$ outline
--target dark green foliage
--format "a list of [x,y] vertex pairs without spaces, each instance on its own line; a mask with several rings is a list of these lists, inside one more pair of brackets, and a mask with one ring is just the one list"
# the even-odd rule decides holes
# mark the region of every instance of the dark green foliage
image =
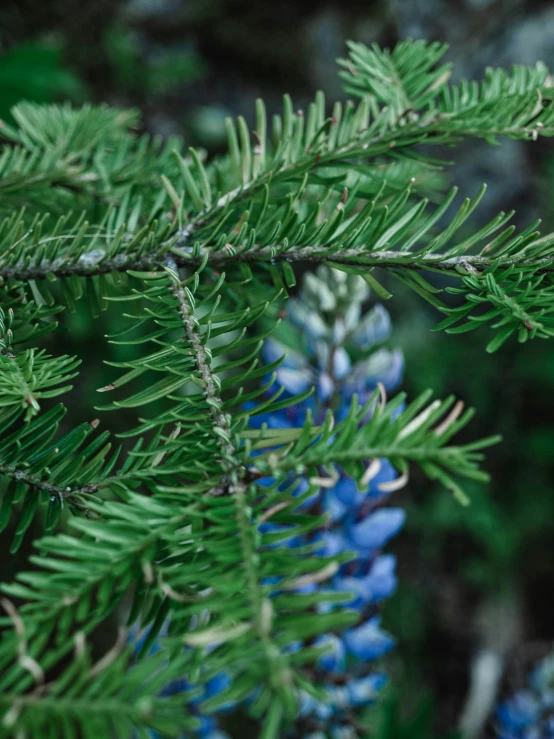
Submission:
[[62,49],[52,41],[48,43],[27,43],[14,48],[0,57],[0,87],[2,94],[0,105],[0,118],[11,118],[10,109],[22,99],[43,103],[53,102],[63,96],[82,100],[86,93],[84,85],[77,75],[65,66],[62,59]]

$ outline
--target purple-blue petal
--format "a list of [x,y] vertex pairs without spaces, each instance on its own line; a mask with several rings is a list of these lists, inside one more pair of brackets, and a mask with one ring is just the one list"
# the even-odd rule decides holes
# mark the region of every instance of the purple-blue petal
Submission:
[[335,349],[333,356],[333,366],[334,376],[339,380],[341,380],[348,376],[351,370],[351,361],[349,356],[345,349],[341,347]]
[[511,698],[500,705],[497,710],[497,718],[506,729],[518,732],[533,724],[540,717],[540,704],[535,695],[530,691],[526,690],[522,690]]
[[347,550],[348,546],[341,532],[327,531],[316,536],[315,541],[319,544],[318,553],[322,556],[333,557]]
[[364,519],[357,521],[353,518],[347,521],[345,530],[347,541],[357,549],[361,556],[368,556],[373,552],[382,548],[403,526],[405,519],[405,511],[400,508],[382,508],[372,513]]
[[292,396],[302,394],[312,386],[314,378],[312,371],[308,368],[302,369],[294,369],[281,366],[276,370],[276,385],[284,388],[288,394]]
[[298,713],[299,717],[306,717],[316,715],[320,718],[329,718],[332,713],[331,707],[326,705],[320,701],[319,701],[305,691],[301,690],[299,698],[299,702]]
[[403,353],[399,350],[390,351],[386,349],[382,349],[373,353],[370,357],[355,364],[350,375],[343,388],[343,395],[347,399],[355,393],[362,397],[366,392],[374,390],[378,383],[382,383],[387,391],[392,391],[398,386],[402,378],[404,367]]
[[315,646],[325,646],[328,651],[317,659],[317,663],[320,668],[331,672],[343,670],[345,661],[345,649],[343,641],[337,636],[333,634],[326,634],[317,638],[315,642]]
[[328,331],[327,327],[319,314],[300,300],[292,297],[288,302],[287,309],[287,317],[293,325],[305,332],[308,338],[315,340],[321,339],[326,336]]
[[377,304],[373,309],[363,317],[354,331],[351,336],[352,341],[361,349],[366,350],[377,344],[381,343],[387,339],[391,331],[391,322],[389,313],[382,305]]
[[344,642],[349,652],[354,656],[363,661],[372,661],[377,659],[391,650],[395,646],[395,641],[392,636],[380,628],[380,618],[374,617],[358,627],[347,630],[343,633]]
[[396,567],[396,557],[391,554],[382,554],[375,559],[371,567],[369,574],[363,578],[363,582],[366,587],[369,594],[369,602],[373,603],[387,598],[394,593],[397,585],[397,579],[395,571]]
[[385,674],[381,673],[374,673],[365,677],[356,679],[349,680],[347,684],[348,696],[349,694],[350,705],[355,706],[367,705],[373,701],[378,693],[387,682],[387,678]]
[[384,493],[379,490],[379,484],[386,483],[393,481],[398,477],[398,473],[388,459],[380,459],[380,469],[376,476],[370,481],[368,492],[369,497],[377,499],[383,497]]
[[335,590],[342,592],[348,592],[352,594],[351,600],[342,603],[348,608],[361,609],[370,601],[370,592],[365,582],[360,578],[353,576],[337,577],[333,583]]
[[335,384],[329,375],[325,372],[319,372],[317,379],[317,389],[318,399],[322,402],[327,401],[331,396],[335,388]]
[[330,521],[335,522],[341,521],[347,514],[350,509],[342,503],[333,490],[329,490],[325,492],[324,501],[324,507],[327,514],[329,515]]
[[337,483],[332,490],[333,494],[340,502],[343,506],[350,507],[358,505],[363,501],[363,494],[358,491],[355,481],[350,478],[341,478]]
[[266,364],[270,364],[284,357],[284,359],[280,367],[285,367],[291,369],[305,369],[308,365],[308,358],[303,354],[293,350],[284,344],[272,338],[269,338],[264,341],[262,348],[262,356]]

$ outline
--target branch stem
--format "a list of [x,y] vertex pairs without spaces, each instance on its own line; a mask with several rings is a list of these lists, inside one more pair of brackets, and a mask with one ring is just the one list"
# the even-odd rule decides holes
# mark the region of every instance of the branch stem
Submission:
[[[361,248],[330,251],[323,246],[305,246],[279,251],[279,244],[257,248],[252,248],[247,251],[202,249],[196,254],[186,254],[175,249],[172,255],[172,261],[177,268],[193,268],[201,265],[207,251],[209,264],[216,267],[239,262],[253,264],[284,262],[309,262],[315,264],[329,262],[355,267],[379,267],[390,270],[397,268],[434,271],[445,274],[458,275],[461,269],[473,274],[477,271],[482,271],[495,264],[500,270],[516,264],[519,268],[534,267],[537,274],[554,272],[554,259],[550,257],[534,259],[520,259],[516,257],[495,259],[479,255],[449,257],[433,254],[418,256],[403,251],[371,251]],[[147,255],[130,254],[123,257],[102,261],[92,266],[82,257],[73,264],[59,265],[42,261],[40,265],[0,268],[0,278],[25,281],[44,279],[52,275],[59,277],[82,276],[90,277],[114,272],[137,271],[154,271],[161,267],[166,256],[164,252]]]

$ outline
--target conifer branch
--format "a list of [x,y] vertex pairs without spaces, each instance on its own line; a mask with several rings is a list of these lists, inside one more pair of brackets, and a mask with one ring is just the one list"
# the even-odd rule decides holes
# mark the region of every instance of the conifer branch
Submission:
[[[467,504],[468,500],[456,477],[471,479],[486,482],[489,476],[477,466],[484,457],[480,451],[501,440],[498,436],[459,446],[448,444],[450,438],[464,427],[474,415],[469,409],[460,416],[450,413],[454,402],[453,397],[428,403],[431,393],[422,393],[394,420],[394,413],[406,396],[402,393],[385,405],[377,405],[380,390],[376,390],[365,406],[360,407],[355,396],[352,401],[349,416],[335,427],[329,418],[312,444],[306,445],[305,441],[288,441],[279,447],[278,435],[272,438],[273,449],[252,459],[252,468],[262,474],[275,476],[289,472],[309,476],[325,465],[337,465],[350,470],[352,465],[358,465],[359,478],[362,485],[367,464],[374,460],[389,459],[408,480],[409,463],[416,463],[430,478],[438,480],[462,502]],[[308,418],[304,431],[311,428],[311,422]],[[369,413],[372,422],[363,424]]]
[[[338,423],[309,416],[315,371],[298,358],[272,357],[264,367],[258,355],[283,306],[277,303],[295,283],[294,264],[327,264],[344,282],[317,283],[326,312],[354,283],[389,298],[372,273],[378,267],[388,271],[446,314],[439,327],[454,333],[488,325],[498,330],[488,348],[494,350],[515,331],[519,340],[554,336],[554,235],[539,237],[535,224],[516,234],[503,212],[478,229],[465,228],[485,189],[450,213],[454,189],[429,210],[422,192],[437,193],[427,173],[445,165],[421,153],[420,144],[450,145],[467,136],[531,140],[554,134],[553,94],[545,67],[487,72],[481,84],[449,85],[449,67],[438,65],[444,46],[407,41],[390,52],[353,45],[343,76],[360,103],[335,104],[331,116],[321,93],[303,113],[287,98],[269,133],[263,103],[256,103],[256,127],[252,137],[244,120],[228,121],[229,153],[212,163],[194,149],[181,156],[182,143],[137,138],[130,129],[136,116],[103,108],[17,106],[0,157],[0,208],[8,215],[0,225],[0,284],[6,310],[0,316],[1,414],[0,466],[3,494],[0,527],[6,527],[13,507],[19,516],[11,551],[16,551],[39,506],[48,503],[47,525],[32,571],[19,573],[2,590],[23,602],[15,618],[0,618],[7,631],[0,647],[0,734],[82,736],[160,733],[175,736],[195,725],[180,706],[156,697],[170,678],[192,674],[200,686],[220,674],[230,675],[231,687],[201,704],[208,714],[231,700],[255,699],[254,710],[263,715],[265,739],[277,737],[315,673],[302,671],[322,653],[317,638],[360,624],[360,614],[338,606],[350,596],[314,587],[334,576],[350,554],[324,555],[318,537],[328,521],[311,500],[315,492],[346,478],[387,495],[407,483],[411,464],[467,502],[459,480],[487,481],[481,453],[496,437],[458,446],[449,441],[472,416],[451,399],[429,403],[426,393],[404,408],[401,394],[389,402],[377,393],[364,405],[341,405]],[[50,316],[81,298],[84,289],[98,314],[111,300],[133,301],[137,317],[110,340],[134,348],[110,364],[123,373],[99,390],[113,399],[101,411],[132,409],[138,419],[120,435],[135,441],[119,463],[120,446],[109,457],[109,432],[91,435],[96,420],[59,435],[62,406],[39,412],[38,397],[52,398],[67,390],[78,361],[16,346],[55,328]],[[133,590],[130,623],[149,629],[133,673],[126,656],[113,649],[96,667],[82,662],[84,635],[103,622]],[[314,344],[331,329],[310,304],[294,301]],[[369,364],[361,360],[343,399],[370,395]],[[88,505],[93,518],[72,517],[72,531],[53,534],[64,501],[74,514]],[[76,644],[76,657],[58,682],[43,683],[42,674],[61,663]],[[157,664],[144,656],[167,625],[167,648]],[[361,319],[360,347],[384,327]],[[421,275],[426,270],[452,278],[452,286],[432,285]],[[436,296],[445,290],[461,297],[455,308],[443,304]],[[392,479],[376,480],[383,458],[390,460]],[[336,349],[323,362],[332,384]],[[274,390],[275,377],[287,378],[293,390]],[[287,408],[284,429],[275,414]]]
[[172,260],[167,263],[171,271],[171,291],[177,301],[179,313],[183,322],[186,337],[192,351],[194,362],[198,371],[214,425],[214,430],[217,434],[226,465],[233,464],[238,468],[238,463],[234,460],[235,450],[232,442],[230,422],[228,415],[224,413],[222,401],[217,386],[215,377],[210,368],[210,362],[198,329],[198,325],[191,308],[190,300],[194,300],[191,295],[187,296],[186,289],[179,280],[177,264]]
[[96,483],[91,483],[77,490],[72,490],[69,488],[64,488],[40,478],[38,475],[34,475],[23,469],[19,469],[12,466],[0,464],[0,475],[4,475],[17,482],[21,482],[39,491],[44,491],[61,499],[67,498],[78,495],[80,493],[86,493],[90,494],[98,491],[100,485]]
[[[282,262],[319,264],[329,262],[355,267],[378,267],[389,270],[399,267],[412,270],[429,270],[458,277],[461,269],[469,273],[486,270],[494,266],[500,269],[512,266],[520,268],[533,267],[535,274],[546,274],[554,272],[554,256],[522,259],[516,257],[496,258],[470,254],[465,256],[448,257],[435,254],[416,255],[401,250],[395,251],[382,250],[376,251],[361,248],[327,251],[321,246],[288,246],[284,251],[282,243],[244,250],[239,248],[232,252],[203,247],[195,254],[172,251],[172,260],[177,268],[196,268],[205,263],[218,268],[223,267],[227,264],[244,263],[251,265]],[[133,254],[92,265],[88,255],[75,263],[62,266],[47,262],[35,267],[0,269],[0,278],[24,281],[46,279],[49,275],[61,278],[74,276],[89,277],[104,275],[113,272],[141,271],[145,272],[159,269],[167,259],[166,251],[159,254],[145,255]]]
[[[252,529],[246,495],[247,489],[244,480],[247,470],[237,457],[233,441],[229,416],[224,411],[221,397],[215,375],[211,371],[210,363],[192,308],[194,298],[179,281],[175,262],[169,262],[168,266],[172,273],[171,291],[177,300],[179,313],[183,321],[186,336],[194,355],[194,359],[214,423],[214,430],[218,435],[223,455],[223,469],[227,472],[228,480],[223,482],[225,490],[234,503],[239,543],[242,555],[241,562],[245,572],[249,604],[251,611],[254,630],[262,646],[272,684],[278,691],[284,678],[283,667],[279,658],[279,651],[271,640],[272,612],[271,601],[263,596],[260,584],[258,568],[254,564],[257,554],[252,538]],[[278,726],[277,723],[272,736],[277,738]],[[217,492],[213,487],[207,494]]]

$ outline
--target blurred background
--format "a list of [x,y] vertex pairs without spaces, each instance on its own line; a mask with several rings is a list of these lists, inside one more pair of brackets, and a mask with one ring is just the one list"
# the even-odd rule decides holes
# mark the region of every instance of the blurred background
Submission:
[[[187,143],[216,153],[225,147],[224,117],[241,113],[252,121],[255,97],[263,96],[271,113],[279,107],[282,92],[289,92],[300,108],[321,88],[333,99],[343,98],[334,59],[345,52],[345,39],[388,45],[408,36],[449,42],[456,80],[463,76],[479,78],[485,65],[533,64],[538,58],[554,69],[554,4],[537,0],[326,0],[41,0],[2,0],[0,10],[0,118],[9,119],[11,106],[19,100],[97,102],[140,108],[145,130],[162,135],[183,135]],[[471,489],[472,506],[465,510],[424,481],[414,480],[398,502],[408,508],[408,527],[389,549],[398,554],[401,587],[384,612],[384,625],[399,639],[393,661],[394,686],[386,711],[391,737],[413,739],[440,736],[460,723],[472,683],[471,676],[483,654],[493,654],[502,668],[501,693],[520,688],[531,664],[551,650],[554,636],[554,355],[552,344],[506,345],[494,356],[485,354],[486,332],[451,336],[429,332],[439,317],[424,303],[393,286],[397,299],[388,304],[394,319],[393,344],[403,349],[406,361],[405,389],[411,394],[431,386],[439,396],[454,393],[479,410],[466,438],[502,433],[505,442],[489,451],[487,466],[493,477],[491,486]],[[540,215],[545,232],[554,228],[554,142],[544,139],[532,143],[506,142],[496,148],[474,141],[456,152],[457,165],[447,175],[469,196],[485,181],[490,187],[477,219],[485,220],[499,210],[517,209],[516,224],[525,225]],[[82,308],[69,318],[76,353],[85,358],[83,394],[102,384],[103,370],[97,357],[103,333]]]

